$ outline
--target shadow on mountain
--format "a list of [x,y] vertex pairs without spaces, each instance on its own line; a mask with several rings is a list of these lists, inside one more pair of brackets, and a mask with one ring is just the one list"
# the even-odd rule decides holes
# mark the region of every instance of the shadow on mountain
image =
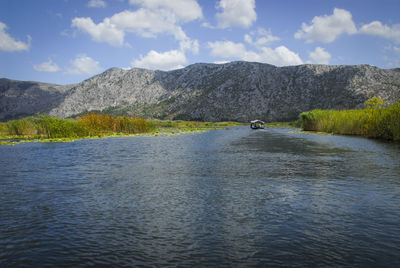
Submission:
[[58,106],[64,100],[66,87],[58,85],[35,82],[16,81],[7,79],[0,79],[0,121],[7,121],[33,115],[39,113],[49,113],[51,109]]

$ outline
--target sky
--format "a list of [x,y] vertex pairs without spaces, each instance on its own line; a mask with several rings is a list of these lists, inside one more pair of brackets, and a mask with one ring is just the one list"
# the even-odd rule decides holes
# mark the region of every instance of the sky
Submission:
[[167,71],[184,67],[194,63],[223,63],[240,60],[284,66],[310,63],[319,64],[344,65],[368,64],[383,68],[400,68],[400,0],[207,0],[0,0],[0,78],[61,84],[77,83],[113,67],[124,68],[142,68]]

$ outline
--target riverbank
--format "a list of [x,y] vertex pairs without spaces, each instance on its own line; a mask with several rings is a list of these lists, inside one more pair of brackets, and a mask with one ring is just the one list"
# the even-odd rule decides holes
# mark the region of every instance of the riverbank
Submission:
[[300,114],[299,124],[302,129],[306,131],[326,132],[326,133],[346,135],[355,135],[369,138],[382,139],[392,141],[400,141],[400,101],[388,107],[383,107],[382,103],[378,103],[376,100],[372,102],[367,102],[367,108],[358,110],[315,110],[308,112],[304,112]]
[[243,125],[241,123],[231,122],[208,122],[157,120],[146,120],[139,118],[120,116],[113,116],[101,114],[90,113],[73,119],[62,119],[43,115],[36,117],[31,117],[0,123],[0,145],[12,145],[25,142],[69,142],[84,139],[98,139],[114,137],[153,136],[167,136],[201,132],[233,126]]

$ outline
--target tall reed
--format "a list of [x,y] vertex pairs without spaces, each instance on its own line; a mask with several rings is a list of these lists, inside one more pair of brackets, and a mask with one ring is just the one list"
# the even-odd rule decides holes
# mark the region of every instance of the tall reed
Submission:
[[153,128],[152,124],[144,119],[132,117],[122,116],[115,117],[110,115],[102,114],[91,113],[78,117],[77,121],[85,127],[88,131],[90,135],[97,135],[109,133],[113,133],[117,132],[130,134],[135,133],[142,133],[151,131]]
[[49,138],[72,138],[83,137],[88,136],[89,133],[85,127],[77,121],[72,119],[62,119],[54,117],[44,116],[37,120],[37,124],[44,130],[44,134]]
[[0,123],[0,135],[30,135],[44,136],[48,138],[73,138],[91,136],[95,136],[114,133],[124,133],[128,134],[135,133],[142,133],[151,131],[154,127],[151,122],[138,118],[122,116],[115,117],[104,114],[89,113],[89,114],[81,116],[76,120],[72,119],[64,119],[42,115],[38,117],[28,117],[16,120],[12,120],[5,123]]
[[8,134],[13,135],[35,135],[38,133],[38,129],[34,118],[32,117],[28,117],[22,119],[9,121],[6,125],[8,130]]
[[378,98],[376,102],[371,99],[373,104],[366,103],[368,108],[357,110],[315,110],[308,112],[300,113],[300,119],[301,127],[305,130],[326,132],[330,133],[352,135],[359,135],[371,138],[377,138],[389,140],[400,141],[400,101],[388,107],[384,107]]

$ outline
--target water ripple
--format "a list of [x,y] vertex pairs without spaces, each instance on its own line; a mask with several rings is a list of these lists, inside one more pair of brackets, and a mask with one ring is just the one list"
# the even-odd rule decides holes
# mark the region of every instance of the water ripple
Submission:
[[301,134],[283,129],[266,129],[262,131],[251,131],[247,126],[199,134],[165,137],[119,138],[99,140],[84,140],[71,143],[49,144],[22,144],[11,147],[0,147],[0,260],[1,267],[16,266],[114,266],[121,267],[144,266],[213,266],[226,267],[281,266],[285,267],[322,266],[348,266],[357,267],[374,266],[393,267],[400,266],[400,212],[397,207],[400,202],[400,146],[360,138]]

